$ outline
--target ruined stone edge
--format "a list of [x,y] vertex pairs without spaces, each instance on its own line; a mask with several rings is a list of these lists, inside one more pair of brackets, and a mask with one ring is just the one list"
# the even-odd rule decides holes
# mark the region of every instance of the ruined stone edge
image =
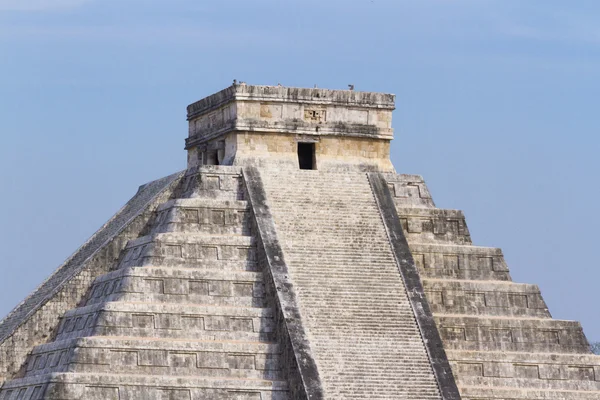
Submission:
[[187,120],[192,119],[204,113],[213,111],[233,101],[244,101],[281,103],[292,102],[298,102],[306,104],[325,105],[338,105],[391,110],[395,109],[395,95],[386,93],[368,92],[317,88],[304,88],[277,86],[235,84],[227,88],[206,97],[187,106]]
[[[52,298],[67,282],[84,268],[88,260],[105,247],[114,237],[118,235],[128,226],[130,222],[143,212],[154,199],[175,182],[183,175],[182,171],[141,185],[135,195],[112,217],[31,293],[0,321],[0,345],[4,342],[41,307]],[[53,287],[47,289],[47,285],[54,283],[58,276],[63,275]],[[32,300],[45,291],[43,297],[32,304]],[[135,203],[142,199],[141,205]]]
[[263,244],[268,264],[268,268],[276,287],[278,301],[283,314],[284,320],[293,349],[298,370],[303,383],[307,400],[320,400],[325,398],[323,391],[320,377],[303,325],[294,286],[289,276],[287,265],[284,259],[283,251],[279,243],[272,215],[266,201],[266,195],[258,169],[253,166],[243,168],[243,174],[249,196],[250,203],[253,211],[261,240]]
[[430,360],[431,365],[443,400],[459,400],[461,397],[437,328],[430,308],[426,299],[422,283],[405,235],[390,192],[383,173],[367,173],[370,184],[381,214],[400,273],[404,282],[405,287]]

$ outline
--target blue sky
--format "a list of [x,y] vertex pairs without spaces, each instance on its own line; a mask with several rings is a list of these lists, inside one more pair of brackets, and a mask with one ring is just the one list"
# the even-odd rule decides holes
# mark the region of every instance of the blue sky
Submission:
[[138,185],[184,168],[185,105],[230,85],[234,78],[255,84],[339,88],[354,84],[358,90],[391,92],[397,94],[392,158],[398,172],[423,174],[439,207],[464,209],[475,244],[502,247],[515,281],[539,284],[554,318],[581,320],[590,340],[600,340],[598,309],[600,263],[594,250],[600,237],[599,186],[600,114],[597,109],[600,81],[600,5],[597,1],[517,0],[310,0],[296,1],[256,0],[208,2],[185,0],[0,0],[0,206],[4,212],[0,234],[0,315],[5,315],[112,215],[136,190]]

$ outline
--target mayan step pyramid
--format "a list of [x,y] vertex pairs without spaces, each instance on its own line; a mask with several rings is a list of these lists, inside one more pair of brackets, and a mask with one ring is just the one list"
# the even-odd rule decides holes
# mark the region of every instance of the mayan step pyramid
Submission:
[[77,399],[142,400],[293,400],[345,399],[600,400],[600,357],[593,356],[579,322],[552,319],[537,285],[513,283],[500,249],[473,246],[462,211],[437,209],[421,176],[396,174],[389,157],[394,95],[377,93],[236,84],[189,106],[188,170],[142,185],[134,197],[10,314],[0,322],[0,400]]

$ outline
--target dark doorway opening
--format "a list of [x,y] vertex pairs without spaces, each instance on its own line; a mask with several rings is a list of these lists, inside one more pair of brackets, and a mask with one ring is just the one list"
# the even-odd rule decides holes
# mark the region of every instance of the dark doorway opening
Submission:
[[298,151],[299,169],[315,169],[315,143],[304,143],[298,142]]

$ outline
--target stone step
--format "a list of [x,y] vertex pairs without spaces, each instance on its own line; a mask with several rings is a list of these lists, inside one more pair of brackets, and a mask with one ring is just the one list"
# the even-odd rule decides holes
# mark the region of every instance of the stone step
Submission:
[[119,264],[119,268],[150,265],[171,266],[190,266],[202,264],[205,260],[214,261],[222,260],[229,261],[256,261],[255,239],[249,236],[227,235],[209,235],[201,233],[190,233],[170,232],[149,235],[130,241],[124,250]]
[[[319,191],[328,190],[332,188],[314,188],[306,186],[300,186],[297,192],[289,192],[284,195],[271,197],[269,199],[270,202],[288,205],[301,205],[309,200],[314,208],[315,214],[324,214],[324,210],[342,210],[350,212],[353,214],[368,214],[370,215],[374,213],[374,209],[363,209],[352,207],[349,202],[354,201],[354,206],[368,204],[374,199],[372,193],[361,193],[352,188],[345,191],[336,190],[339,197],[335,200],[324,198],[318,196]],[[276,189],[284,190],[283,186]]]
[[539,353],[455,351],[448,351],[447,355],[451,362],[453,370],[461,385],[474,386],[517,387],[523,389],[582,390],[591,390],[600,391],[600,357],[589,354],[561,354]]
[[108,302],[77,308],[66,312],[59,326],[57,340],[95,335],[104,336],[119,336],[165,338],[179,338],[221,340],[238,340],[269,341],[273,338],[274,324],[274,314],[271,308],[232,307],[190,304],[178,304],[118,302]]
[[[343,257],[365,257],[371,259],[388,259],[394,256],[389,251],[389,246],[385,243],[377,241],[377,238],[372,238],[373,241],[369,243],[361,239],[344,243],[335,242],[334,238],[327,237],[327,235],[323,235],[323,241],[319,242],[311,240],[304,240],[298,237],[291,239],[285,239],[285,243],[291,246],[295,246],[297,250],[290,257],[301,257],[307,255],[319,255],[326,256],[330,258]],[[365,249],[371,250],[369,252],[360,250]]]
[[158,207],[155,225],[152,230],[153,233],[166,232],[201,232],[211,234],[226,234],[251,235],[251,215],[247,201],[234,201],[197,198],[179,199],[171,200]]
[[406,237],[409,243],[439,243],[465,245],[472,244],[470,234],[468,230],[463,212],[458,210],[453,210],[433,208],[396,208]]
[[286,192],[270,192],[269,199],[294,199],[285,195],[290,194],[298,194],[306,197],[312,190],[316,194],[315,198],[317,201],[328,197],[322,194],[327,190],[336,189],[336,196],[331,198],[332,201],[339,201],[339,199],[351,196],[352,192],[356,195],[358,199],[365,198],[369,195],[372,197],[372,193],[359,183],[348,180],[346,176],[340,178],[342,182],[331,182],[338,178],[332,176],[330,179],[316,178],[310,178],[299,176],[274,176],[270,177],[265,177],[264,182],[273,188],[284,188]]
[[551,317],[537,285],[521,284],[508,281],[483,281],[440,279],[423,279],[423,286],[432,311],[437,314],[459,314],[487,316],[503,316],[549,318]]
[[261,307],[265,305],[265,292],[262,273],[256,272],[237,271],[201,270],[158,267],[135,267],[114,271],[97,278],[92,285],[86,305],[112,301],[167,303],[187,303],[213,305],[228,305]]
[[437,326],[445,346],[447,350],[513,351],[552,353],[572,353],[589,354],[589,345],[579,322],[541,318],[491,317],[481,317],[458,315],[434,314]]
[[43,399],[78,400],[82,399],[99,400],[120,400],[175,399],[179,400],[206,399],[233,400],[291,400],[287,382],[258,379],[238,379],[204,378],[184,376],[149,376],[125,374],[67,373],[55,373],[13,380],[5,383],[0,394],[0,400],[29,399]]
[[418,243],[408,243],[412,254],[422,278],[474,280],[512,281],[501,250],[497,248],[463,245],[422,244]]
[[96,336],[55,342],[35,347],[28,358],[26,365],[26,377],[54,372],[73,372],[120,373],[154,375],[166,375],[238,378],[271,379],[281,379],[279,358],[280,350],[277,344],[258,343],[254,342],[180,340],[151,340],[143,338],[100,337]]
[[[292,228],[303,227],[307,232],[311,232],[324,234],[328,234],[332,236],[339,232],[340,227],[349,230],[360,230],[364,235],[377,234],[381,233],[377,228],[377,223],[374,221],[357,226],[355,222],[351,220],[344,220],[340,218],[335,221],[331,221],[331,217],[323,218],[323,225],[320,222],[318,217],[311,220],[311,225],[307,225],[301,221],[296,221],[280,222],[276,225],[280,228]],[[375,218],[376,216],[371,217]]]
[[[339,269],[347,268],[348,271],[364,269],[365,265],[370,266],[368,270],[373,273],[380,271],[384,271],[381,273],[389,273],[389,270],[381,269],[379,264],[386,264],[395,262],[394,258],[390,256],[384,255],[380,257],[364,253],[360,259],[358,255],[342,255],[310,254],[310,252],[300,252],[299,250],[298,254],[288,256],[287,259],[290,263],[298,263],[312,269],[322,269],[326,271],[330,271],[334,268]],[[367,275],[364,271],[362,275]],[[358,259],[362,262],[357,263]]]

